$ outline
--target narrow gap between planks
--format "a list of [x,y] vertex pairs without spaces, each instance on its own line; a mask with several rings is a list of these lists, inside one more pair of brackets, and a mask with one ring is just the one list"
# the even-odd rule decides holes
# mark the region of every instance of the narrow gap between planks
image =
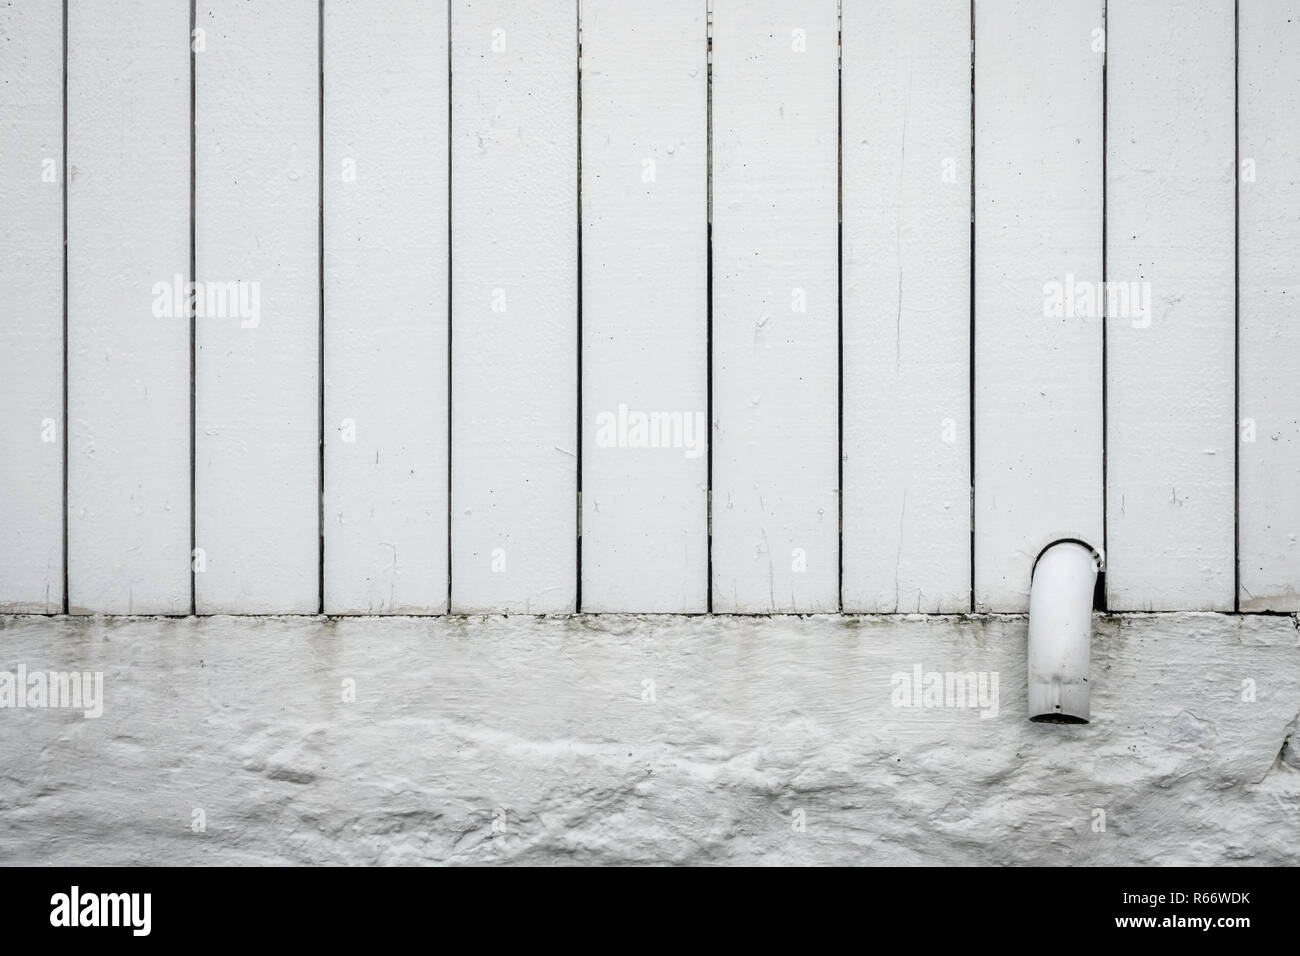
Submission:
[[325,85],[324,62],[324,14],[325,0],[318,0],[318,210],[318,471],[318,601],[320,614],[325,614],[325,508],[325,305],[324,218],[325,214],[324,191],[325,162],[324,151],[324,97]]
[[581,0],[575,2],[576,54],[576,135],[575,140],[576,162],[576,199],[577,217],[576,272],[577,276],[576,357],[576,480],[576,544],[574,613],[582,613],[582,505],[583,483],[583,280],[582,203],[582,19]]
[[[1101,498],[1102,502],[1101,557],[1100,573],[1103,581],[1100,593],[1103,611],[1109,606],[1108,592],[1104,583],[1108,548],[1108,430],[1109,426],[1108,347],[1108,330],[1109,320],[1107,296],[1102,295],[1100,304],[1101,312],[1101,397],[1102,439]],[[1108,80],[1109,0],[1103,1],[1102,53],[1102,123],[1101,154],[1102,187],[1101,289],[1107,289],[1108,265]]]
[[452,221],[452,144],[453,130],[452,83],[453,79],[452,62],[452,27],[453,3],[448,0],[447,9],[447,71],[448,83],[447,116],[447,231],[448,254],[447,265],[447,333],[446,354],[447,376],[446,410],[447,422],[447,519],[446,548],[447,588],[445,613],[450,615],[452,611],[452,456],[453,452],[452,385],[453,368],[452,361],[453,314],[452,271],[453,262],[452,249],[453,236]]
[[975,305],[976,301],[976,230],[975,226],[976,194],[975,141],[976,101],[975,97],[976,69],[975,0],[971,0],[969,7],[970,41],[970,185],[969,208],[970,226],[968,275],[969,285],[968,316],[968,466],[970,539],[969,544],[969,607],[972,614],[977,611],[976,603],[975,522],[976,518],[975,497],[976,465],[975,443],[976,439],[976,351],[975,347],[976,325]]
[[1240,397],[1241,370],[1240,353],[1241,330],[1240,315],[1240,184],[1241,172],[1239,112],[1240,102],[1240,1],[1234,2],[1234,410],[1233,414],[1234,486],[1233,492],[1234,508],[1233,534],[1234,538],[1233,612],[1240,613],[1241,578],[1240,519],[1240,464],[1241,452]]
[[[196,470],[197,464],[196,441],[196,377],[197,371],[196,340],[196,292],[191,292],[188,303],[190,384],[189,407],[190,499],[190,615],[197,615],[197,581],[194,563],[197,545],[196,536]],[[189,35],[188,39],[190,68],[189,139],[190,172],[189,219],[189,289],[196,290],[196,64],[195,35],[197,27],[197,0],[191,0],[189,8]]]
[[62,241],[62,455],[62,527],[61,531],[62,567],[62,613],[67,616],[69,609],[68,516],[68,457],[70,444],[68,434],[69,419],[68,406],[69,389],[68,368],[68,141],[68,0],[63,0],[62,9]]
[[838,581],[837,607],[839,614],[844,612],[844,369],[843,222],[843,1],[840,1],[837,16],[837,469]]
[[714,265],[712,229],[713,187],[713,90],[712,71],[713,9],[712,0],[706,1],[706,243],[707,253],[706,276],[706,416],[708,435],[706,442],[706,613],[712,614],[714,610],[713,593],[713,545],[712,522],[713,498],[713,452],[714,438],[713,415],[713,285]]

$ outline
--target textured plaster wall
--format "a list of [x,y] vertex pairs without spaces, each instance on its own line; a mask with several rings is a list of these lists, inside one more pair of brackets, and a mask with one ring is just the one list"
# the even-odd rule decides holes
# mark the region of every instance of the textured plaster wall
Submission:
[[[0,709],[0,862],[28,864],[201,863],[574,863],[1295,864],[1300,861],[1300,760],[1289,742],[1300,711],[1300,644],[1294,617],[1186,613],[1096,618],[1093,665],[1093,723],[1084,727],[1030,724],[1025,718],[1025,618],[1018,616],[692,618],[619,616],[540,618],[0,618],[0,669],[103,671],[103,717],[56,709]],[[917,667],[998,676],[998,714],[986,718],[974,707],[898,707],[896,675]]]

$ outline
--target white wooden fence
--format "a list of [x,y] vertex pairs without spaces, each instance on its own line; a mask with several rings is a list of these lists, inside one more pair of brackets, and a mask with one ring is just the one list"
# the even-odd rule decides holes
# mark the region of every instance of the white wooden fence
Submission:
[[1105,553],[1108,608],[1300,611],[1300,0],[581,0],[66,0],[13,0],[0,17],[0,610],[44,613],[845,612],[1023,611],[1034,557],[1053,539],[1081,538]]

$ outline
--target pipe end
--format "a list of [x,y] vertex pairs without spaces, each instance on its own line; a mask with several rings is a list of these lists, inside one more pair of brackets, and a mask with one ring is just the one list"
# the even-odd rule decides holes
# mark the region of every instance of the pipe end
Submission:
[[1091,723],[1089,719],[1075,715],[1063,713],[1046,713],[1029,717],[1031,722],[1051,724],[1086,724]]
[[1049,677],[1031,673],[1029,685],[1028,703],[1029,719],[1034,722],[1054,724],[1086,724],[1090,722],[1090,697],[1087,677],[1064,679],[1059,673]]

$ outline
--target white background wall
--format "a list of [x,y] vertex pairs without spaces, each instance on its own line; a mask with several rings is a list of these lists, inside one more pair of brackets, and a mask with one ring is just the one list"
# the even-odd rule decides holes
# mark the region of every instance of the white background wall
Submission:
[[[1079,537],[1105,551],[1111,609],[1298,610],[1300,434],[1296,404],[1297,97],[1300,3],[1284,0],[1062,0],[722,2],[671,0],[649,15],[615,3],[324,2],[234,3],[151,1],[67,0],[67,63],[61,5],[21,0],[0,9],[0,289],[0,609],[43,612],[421,613],[511,611],[1019,611],[1026,607],[1031,561],[1054,538]],[[154,286],[180,281],[256,284],[259,315],[156,315]],[[1149,283],[1149,315],[1043,314],[1047,284]],[[706,422],[697,448],[636,447],[636,431],[602,434],[601,419],[620,410]]]

